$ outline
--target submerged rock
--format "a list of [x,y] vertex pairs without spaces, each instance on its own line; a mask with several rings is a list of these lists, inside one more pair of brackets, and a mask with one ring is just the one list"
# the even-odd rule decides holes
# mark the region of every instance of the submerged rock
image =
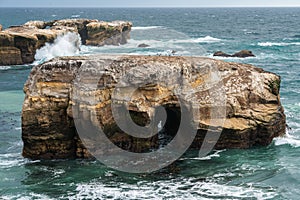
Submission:
[[[129,38],[132,25],[130,22],[116,21],[110,23],[106,22],[101,22],[97,20],[83,19],[68,19],[64,20],[57,20],[48,22],[38,21],[30,21],[21,26],[13,26],[0,32],[0,48],[5,49],[17,48],[21,53],[22,64],[32,63],[37,49],[41,48],[47,43],[51,43],[60,35],[70,32],[74,32],[79,34],[83,44],[100,46],[101,45],[116,45],[125,44]],[[9,55],[9,51],[3,51],[2,49],[0,56],[0,65],[13,65],[17,63],[12,60],[5,60],[5,56]],[[8,56],[13,57],[14,55]]]
[[[161,138],[174,138],[182,121],[181,116],[183,116],[182,108],[189,108],[189,119],[196,131],[191,148],[200,148],[204,141],[209,143],[216,142],[215,149],[236,148],[248,148],[258,145],[267,145],[271,143],[274,137],[285,135],[286,122],[283,108],[280,102],[279,90],[280,86],[280,77],[274,74],[253,66],[245,64],[229,63],[222,61],[206,58],[151,56],[113,56],[66,57],[57,58],[33,68],[24,88],[25,96],[22,112],[22,138],[24,143],[23,156],[32,159],[87,158],[93,157],[85,146],[89,143],[97,149],[97,143],[93,143],[92,133],[87,130],[93,126],[103,129],[107,137],[116,145],[125,150],[138,153],[152,151],[159,148],[162,144]],[[156,109],[160,104],[165,108],[167,117],[165,125],[160,121],[154,132],[160,130],[159,135],[143,138],[137,138],[125,133],[119,128],[114,119],[111,105],[123,106],[129,100],[128,107],[131,118],[138,126],[144,126],[156,117]],[[78,134],[77,130],[86,132],[89,139],[83,143]],[[222,131],[220,138],[204,140],[205,135],[214,136],[218,131]],[[180,101],[173,91],[180,91],[185,100]],[[82,127],[75,126],[74,119],[82,118]],[[222,109],[224,113],[224,120],[222,124],[215,123],[222,118]],[[129,96],[130,90],[136,87],[133,93]],[[197,110],[201,114],[195,114]]]
[[139,48],[145,48],[150,46],[150,45],[142,43],[143,44],[139,44],[138,47]]

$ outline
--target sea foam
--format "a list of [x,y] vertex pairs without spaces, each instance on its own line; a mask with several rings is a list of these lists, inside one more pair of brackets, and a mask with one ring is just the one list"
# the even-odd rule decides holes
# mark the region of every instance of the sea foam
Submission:
[[222,41],[221,39],[212,37],[210,36],[204,36],[206,37],[194,38],[187,39],[181,40],[175,40],[176,43],[214,43]]
[[48,43],[43,47],[37,50],[35,57],[38,63],[36,64],[40,64],[40,63],[51,59],[55,57],[62,56],[72,56],[78,54],[80,50],[81,40],[79,34],[75,33],[70,33],[70,32],[63,35],[58,36],[54,41],[54,43]]
[[146,30],[153,29],[162,28],[162,26],[146,26],[144,27],[132,27],[132,30]]
[[296,136],[293,136],[288,133],[283,137],[279,137],[274,139],[275,143],[276,146],[287,145],[289,145],[293,147],[300,147],[300,139],[295,137]]
[[283,42],[261,42],[257,44],[259,45],[258,46],[268,47],[273,46],[283,46],[298,45],[296,46],[300,45],[300,42],[293,42],[289,43]]

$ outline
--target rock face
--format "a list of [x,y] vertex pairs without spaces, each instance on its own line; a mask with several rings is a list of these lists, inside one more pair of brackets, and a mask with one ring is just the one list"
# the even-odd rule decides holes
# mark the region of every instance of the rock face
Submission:
[[[67,19],[65,20],[58,20],[49,22],[37,21],[30,21],[21,26],[14,26],[2,31],[0,29],[0,48],[2,49],[0,52],[0,65],[6,65],[27,64],[33,62],[36,51],[47,43],[51,43],[60,35],[70,32],[74,32],[79,34],[83,44],[100,46],[103,45],[114,45],[125,44],[129,38],[132,25],[130,22],[116,21],[109,23],[96,20],[82,19]],[[21,55],[17,57],[15,51],[11,56],[10,53],[12,48],[17,48],[21,53]],[[7,56],[11,58],[16,57],[16,60],[12,59],[2,59]],[[20,58],[23,62],[19,63]]]
[[[207,58],[148,56],[110,56],[69,57],[57,58],[33,68],[24,89],[26,95],[23,106],[22,115],[22,138],[24,143],[23,156],[33,159],[86,158],[91,158],[92,156],[83,144],[77,132],[78,128],[74,122],[81,115],[89,128],[96,124],[103,129],[107,137],[115,144],[121,148],[132,152],[148,152],[159,147],[162,141],[157,135],[147,138],[137,138],[125,133],[119,128],[114,120],[111,107],[112,103],[122,106],[127,98],[130,116],[135,123],[141,126],[147,125],[155,115],[157,106],[161,105],[166,109],[167,117],[166,122],[160,133],[164,138],[174,138],[181,120],[181,107],[191,108],[193,113],[196,108],[199,114],[191,114],[191,123],[194,122],[197,133],[190,148],[200,148],[203,143],[205,134],[214,134],[218,131],[222,131],[220,138],[216,142],[215,149],[234,148],[249,148],[256,145],[267,145],[271,143],[274,137],[284,135],[286,126],[284,111],[279,98],[280,78],[276,75],[250,65],[224,62]],[[185,100],[180,103],[173,91],[179,90],[184,94]],[[225,110],[223,123],[216,126],[214,121],[218,121],[222,114],[221,109]],[[131,95],[127,92],[122,96],[119,90],[118,84],[123,91],[129,91],[133,87],[137,87]],[[223,104],[215,104],[217,114],[212,116],[214,102],[225,100]],[[162,83],[157,80],[165,80],[167,83]],[[181,74],[180,79],[175,74]],[[211,71],[212,65],[216,67]],[[124,75],[129,79],[123,79]]]
[[0,47],[0,60],[2,60],[2,65],[9,65],[13,63],[13,64],[18,65],[22,64],[21,53],[20,49],[13,47]]
[[221,51],[218,51],[213,54],[213,56],[220,57],[235,57],[242,58],[251,57],[255,57],[255,55],[251,52],[253,51],[245,50],[241,50],[241,51],[236,53],[232,55],[225,53]]

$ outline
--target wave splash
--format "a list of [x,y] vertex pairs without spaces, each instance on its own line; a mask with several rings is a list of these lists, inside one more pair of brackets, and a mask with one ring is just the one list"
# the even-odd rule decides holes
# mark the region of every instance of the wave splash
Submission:
[[78,54],[80,50],[81,43],[81,39],[79,35],[79,34],[70,32],[63,35],[58,36],[54,41],[53,43],[46,43],[45,46],[37,50],[35,57],[35,61],[36,59],[39,65],[42,62],[46,61],[59,56],[72,56]]
[[283,137],[276,138],[274,139],[275,143],[276,146],[287,145],[289,145],[296,148],[299,147],[300,147],[300,139],[295,137],[296,136],[293,136],[288,133],[285,133],[287,134]]

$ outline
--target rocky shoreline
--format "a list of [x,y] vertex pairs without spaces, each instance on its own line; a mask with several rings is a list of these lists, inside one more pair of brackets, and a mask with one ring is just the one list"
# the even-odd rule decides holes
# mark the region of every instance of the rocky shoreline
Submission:
[[[134,83],[138,84],[149,80],[148,84],[140,85],[132,97],[129,104],[129,110],[131,117],[135,123],[141,126],[147,125],[155,112],[152,108],[161,105],[167,110],[167,120],[162,135],[173,138],[180,123],[180,106],[196,109],[189,102],[193,105],[198,105],[200,115],[193,115],[191,121],[195,122],[197,133],[190,148],[198,149],[203,145],[206,133],[213,135],[222,130],[220,137],[217,141],[211,140],[207,142],[216,142],[215,149],[240,148],[250,148],[257,145],[269,145],[274,138],[285,134],[286,120],[279,93],[280,87],[280,77],[275,74],[267,72],[260,68],[245,64],[232,63],[206,58],[150,56],[104,56],[96,55],[85,57],[66,57],[56,58],[43,64],[34,67],[24,87],[25,97],[22,112],[22,138],[24,143],[23,156],[32,159],[54,159],[89,158],[93,157],[82,142],[76,129],[74,121],[81,114],[90,127],[97,124],[102,128],[109,139],[116,145],[125,150],[138,153],[143,152],[148,152],[160,146],[160,139],[156,136],[145,138],[138,138],[130,136],[119,129],[112,115],[111,106],[112,102],[123,105],[124,99],[128,99],[127,95],[116,98],[111,97],[117,84],[121,84],[123,89],[130,89]],[[225,104],[219,106],[218,111],[225,110],[225,122],[221,125],[215,125],[213,121],[218,121],[218,115],[212,115],[212,103],[217,99],[226,99]],[[179,106],[179,99],[171,92],[179,88],[187,100]],[[153,80],[167,80],[170,84],[153,84]],[[226,92],[222,95],[213,95],[212,88]],[[187,78],[187,83],[176,78],[175,73]],[[75,84],[79,74],[84,74],[80,84]],[[124,74],[128,74],[129,82],[121,80]],[[220,79],[208,79],[218,73]],[[210,71],[210,65],[215,65],[215,72]],[[97,100],[94,104],[90,103],[92,98]],[[189,95],[191,87],[195,93]],[[80,99],[81,105],[75,100]],[[93,77],[98,77],[96,83]],[[190,87],[180,87],[186,84]]]
[[33,62],[36,51],[47,43],[51,43],[59,36],[71,32],[80,34],[82,44],[96,46],[125,44],[130,37],[130,33],[132,25],[132,22],[118,21],[108,22],[86,19],[67,19],[63,20],[56,20],[48,22],[40,21],[31,21],[19,26],[12,26],[2,31],[2,26],[0,26],[0,65],[13,65],[28,64]]

